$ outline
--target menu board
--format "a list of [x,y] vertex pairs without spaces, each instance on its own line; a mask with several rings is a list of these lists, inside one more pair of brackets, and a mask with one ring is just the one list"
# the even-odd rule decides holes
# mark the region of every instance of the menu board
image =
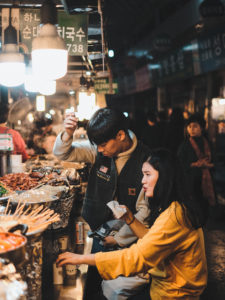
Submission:
[[198,38],[198,45],[199,59],[201,71],[203,73],[215,70],[220,68],[224,68],[225,64],[225,28],[221,27],[216,30],[217,31],[211,32],[207,32],[207,35],[200,38]]

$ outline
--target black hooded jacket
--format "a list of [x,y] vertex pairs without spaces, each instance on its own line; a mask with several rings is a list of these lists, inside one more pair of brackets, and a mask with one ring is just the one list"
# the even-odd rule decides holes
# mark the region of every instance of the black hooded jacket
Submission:
[[147,160],[150,152],[149,148],[140,142],[138,142],[137,146],[124,166],[119,175],[118,175],[114,158],[105,157],[100,153],[98,153],[95,163],[92,168],[89,176],[88,185],[83,205],[82,216],[89,225],[92,230],[96,230],[99,226],[112,219],[113,219],[112,213],[106,204],[116,198],[119,203],[125,205],[134,213],[136,213],[136,201],[142,187],[141,181],[142,177],[142,163]]

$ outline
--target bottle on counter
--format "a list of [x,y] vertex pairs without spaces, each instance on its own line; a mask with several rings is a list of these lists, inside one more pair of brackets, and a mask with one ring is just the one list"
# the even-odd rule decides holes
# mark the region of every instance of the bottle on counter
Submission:
[[65,265],[65,277],[64,284],[67,286],[76,286],[77,271],[78,271],[77,267],[76,265],[68,264],[69,265]]
[[79,254],[83,254],[84,251],[85,237],[84,222],[83,222],[78,218],[75,223],[75,252]]
[[64,268],[62,267],[57,267],[56,262],[54,262],[53,265],[53,284],[56,285],[63,285],[64,281]]
[[0,134],[0,177],[5,176],[3,175],[11,173],[12,170],[11,165],[10,155],[12,154],[14,149],[12,135],[7,132],[7,130],[4,132],[6,133]]
[[[65,274],[65,266],[61,267],[57,267],[56,264],[56,262],[54,262],[53,265],[53,284],[56,285],[62,285],[64,284]],[[64,252],[68,251],[68,242],[69,238],[68,234],[62,234],[64,235],[59,235],[61,236],[57,239],[59,252],[58,254],[60,254]]]

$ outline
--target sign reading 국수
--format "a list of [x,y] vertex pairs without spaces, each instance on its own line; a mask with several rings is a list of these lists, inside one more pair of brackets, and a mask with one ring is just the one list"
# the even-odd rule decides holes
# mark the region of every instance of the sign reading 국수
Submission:
[[[58,33],[65,41],[68,51],[69,55],[73,55],[80,56],[87,54],[87,36],[88,20],[88,16],[84,14],[76,15],[69,15],[62,11],[58,11],[58,24],[57,29]],[[20,44],[23,49],[25,53],[31,53],[32,45],[32,41],[38,34],[40,30],[40,11],[35,9],[20,9],[20,22],[19,26],[21,37],[21,42]]]

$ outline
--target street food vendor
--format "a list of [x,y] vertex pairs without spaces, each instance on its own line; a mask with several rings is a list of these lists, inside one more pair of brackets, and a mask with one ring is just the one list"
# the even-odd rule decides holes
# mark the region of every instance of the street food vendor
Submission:
[[24,162],[28,159],[28,155],[26,149],[25,143],[22,137],[19,132],[10,128],[6,126],[8,117],[8,114],[9,110],[8,105],[1,103],[0,104],[0,134],[11,134],[12,136],[14,149],[12,154],[21,154],[22,156],[22,161]]

